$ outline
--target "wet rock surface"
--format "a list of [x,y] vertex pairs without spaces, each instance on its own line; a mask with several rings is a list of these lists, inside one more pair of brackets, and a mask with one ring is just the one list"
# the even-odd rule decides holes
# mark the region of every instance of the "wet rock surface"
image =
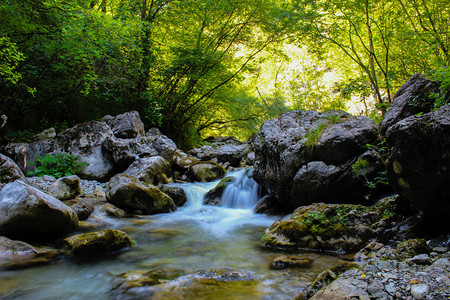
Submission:
[[[258,282],[256,277],[251,273],[225,268],[223,269],[218,269],[200,270],[193,274],[179,276],[179,271],[173,270],[158,272],[152,271],[134,272],[119,274],[113,282],[114,286],[112,291],[113,299],[193,299],[200,294],[203,299],[221,298],[231,293],[232,297],[239,298],[245,295],[252,295],[257,296],[258,292],[256,286]],[[223,296],[225,286],[227,290]]]
[[312,265],[313,261],[312,259],[304,257],[296,256],[292,256],[282,255],[284,256],[280,256],[273,258],[269,268],[279,270],[289,268],[304,268],[309,267]]
[[73,255],[80,256],[96,256],[116,251],[127,247],[131,247],[135,245],[135,243],[125,232],[112,229],[105,229],[107,230],[76,235],[65,238],[64,241],[69,249],[72,251]]
[[54,249],[37,247],[32,246],[24,242],[12,240],[2,236],[0,236],[0,270],[5,269],[13,269],[29,267],[31,266],[49,263],[55,260],[59,256],[60,252]]

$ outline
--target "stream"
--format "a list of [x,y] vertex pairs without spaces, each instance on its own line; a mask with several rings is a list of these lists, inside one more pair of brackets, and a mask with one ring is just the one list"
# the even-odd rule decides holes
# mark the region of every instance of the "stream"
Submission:
[[229,290],[225,285],[204,293],[187,294],[169,299],[211,299],[211,294],[216,299],[289,299],[304,289],[321,271],[334,265],[339,259],[334,256],[311,252],[298,254],[315,260],[310,268],[275,270],[270,269],[270,262],[274,257],[288,253],[260,248],[259,243],[260,236],[264,229],[280,218],[253,213],[252,209],[258,201],[258,185],[246,174],[244,169],[227,174],[236,178],[224,191],[221,206],[202,205],[204,194],[215,186],[219,182],[174,184],[183,188],[188,193],[188,202],[174,213],[128,218],[113,218],[96,211],[87,221],[99,224],[92,231],[110,228],[126,231],[136,242],[137,246],[114,255],[93,259],[80,259],[67,256],[51,264],[17,270],[0,271],[0,299],[115,299],[111,294],[112,282],[117,274],[137,270],[176,270],[184,274],[191,274],[203,269],[230,268],[254,274],[258,279],[256,288],[249,289]]

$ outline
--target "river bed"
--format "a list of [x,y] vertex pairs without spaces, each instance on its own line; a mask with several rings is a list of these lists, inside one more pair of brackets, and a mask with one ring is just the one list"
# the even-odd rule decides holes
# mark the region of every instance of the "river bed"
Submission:
[[236,199],[222,199],[223,206],[208,206],[202,204],[203,195],[218,182],[177,184],[186,190],[189,201],[174,213],[128,218],[112,218],[96,212],[87,221],[101,224],[95,230],[110,228],[122,230],[137,242],[137,246],[106,257],[87,259],[79,259],[67,256],[51,264],[20,270],[0,271],[0,299],[113,299],[118,297],[111,294],[114,278],[118,274],[135,270],[174,270],[182,275],[191,274],[203,269],[230,268],[253,274],[257,280],[257,285],[248,289],[231,285],[218,286],[215,290],[168,297],[174,299],[252,299],[289,299],[304,289],[321,271],[336,264],[339,259],[335,256],[317,253],[301,253],[301,255],[315,260],[311,267],[305,268],[278,270],[269,269],[271,260],[283,252],[260,248],[259,243],[260,236],[264,229],[280,218],[253,213],[252,208],[258,199],[254,194],[257,190],[256,183],[252,182],[241,171],[230,174],[237,178],[235,185],[223,194]]

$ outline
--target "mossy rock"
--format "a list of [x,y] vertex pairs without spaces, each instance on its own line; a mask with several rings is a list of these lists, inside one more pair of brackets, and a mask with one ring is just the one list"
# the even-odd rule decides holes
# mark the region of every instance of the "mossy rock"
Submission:
[[76,235],[63,239],[69,249],[72,250],[72,254],[76,256],[96,256],[116,251],[128,247],[132,247],[136,244],[125,232],[112,229],[105,229],[107,230]]
[[317,276],[313,283],[309,286],[307,291],[298,295],[293,298],[298,300],[309,299],[313,297],[316,293],[322,289],[327,286],[335,280],[342,274],[349,270],[356,269],[360,269],[360,266],[358,264],[351,262],[342,262],[324,271]]
[[294,256],[282,255],[284,256],[279,256],[274,258],[271,263],[270,266],[271,269],[275,269],[277,270],[289,268],[302,268],[309,267],[312,265],[313,261],[312,259],[304,257]]
[[261,242],[263,246],[286,249],[293,248],[303,248],[327,250],[343,250],[349,252],[354,252],[362,248],[370,238],[375,236],[383,231],[383,229],[391,227],[391,222],[395,220],[397,216],[396,211],[396,198],[386,198],[375,205],[371,207],[367,207],[359,205],[341,204],[328,204],[318,203],[296,209],[292,215],[287,219],[275,222],[264,232]]
[[398,259],[403,260],[414,257],[415,256],[421,254],[428,254],[431,252],[431,248],[429,247],[424,239],[412,239],[405,241],[398,244],[395,251]]
[[235,180],[235,178],[230,176],[223,178],[216,186],[205,194],[203,203],[207,205],[220,205],[221,198],[225,189],[228,184],[229,183]]
[[200,162],[192,164],[189,170],[189,174],[193,180],[203,182],[208,182],[216,180],[221,178],[225,175],[226,171],[220,164],[210,161]]
[[154,214],[171,212],[176,210],[176,206],[172,199],[167,195],[159,190],[157,187],[150,184],[146,184],[133,177],[123,174],[119,174],[111,178],[106,194],[107,201],[124,210],[132,212],[138,211],[144,214]]

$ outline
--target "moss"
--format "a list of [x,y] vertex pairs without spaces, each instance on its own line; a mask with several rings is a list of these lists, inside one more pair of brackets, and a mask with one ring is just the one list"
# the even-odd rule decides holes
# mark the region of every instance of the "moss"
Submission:
[[412,239],[405,241],[398,244],[395,251],[398,259],[402,260],[414,257],[414,256],[425,253],[428,254],[431,252],[431,248],[429,247],[424,239]]
[[132,247],[136,245],[136,244],[125,232],[112,229],[106,229],[106,230],[77,235],[67,238],[64,240],[74,255],[83,256],[88,256],[99,255],[116,251],[126,247]]
[[[367,207],[359,205],[341,204],[314,204],[309,206],[298,208],[289,219],[276,222],[267,229],[262,239],[262,244],[270,247],[291,248],[294,246],[300,247],[315,248],[319,247],[330,250],[337,250],[338,247],[342,247],[346,251],[353,251],[370,236],[381,228],[388,226],[398,215],[396,211],[397,207],[396,197],[390,197],[371,207]],[[336,242],[339,238],[342,242]],[[355,238],[349,240],[348,237]]]

